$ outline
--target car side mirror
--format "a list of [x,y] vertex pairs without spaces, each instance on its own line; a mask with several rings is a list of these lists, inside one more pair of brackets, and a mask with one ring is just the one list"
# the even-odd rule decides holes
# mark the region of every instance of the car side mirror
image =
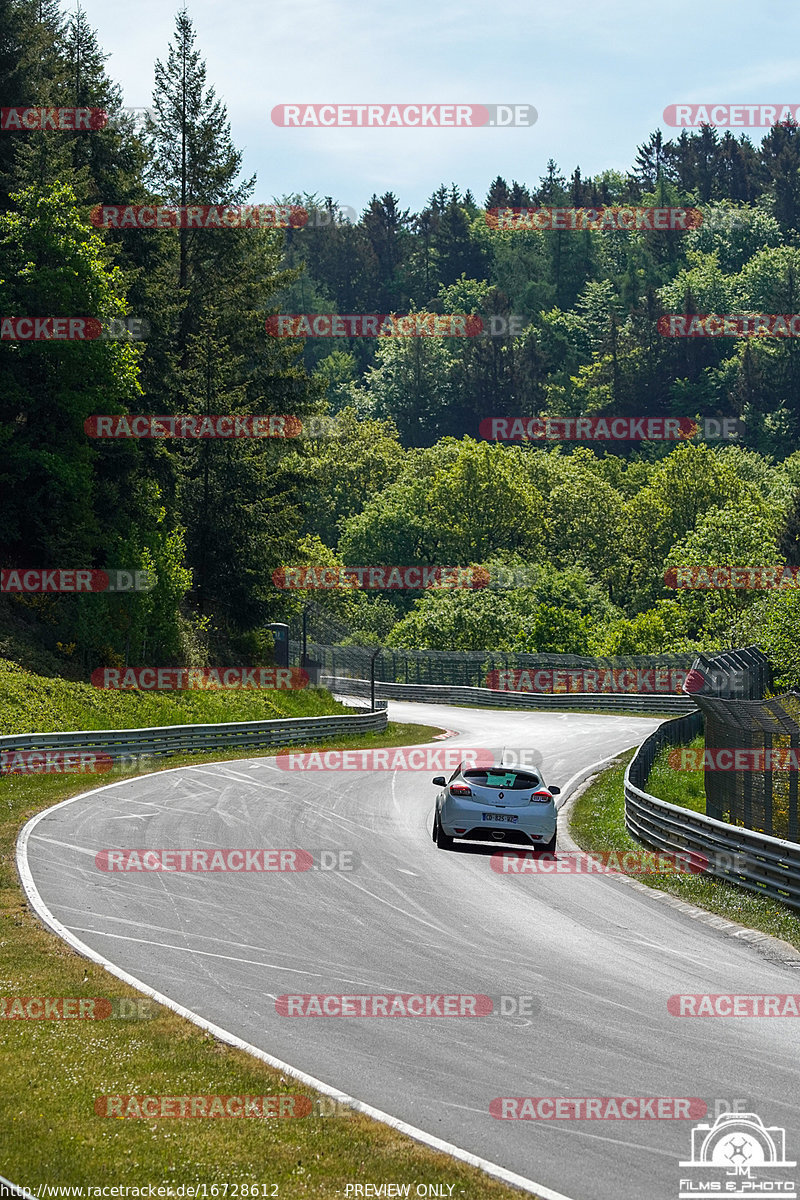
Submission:
[[548,785],[548,790],[551,794],[556,795],[560,795],[561,791],[560,787],[553,785],[552,786]]
[[433,778],[432,783],[437,786],[444,787],[446,786],[446,780],[444,776],[437,776]]

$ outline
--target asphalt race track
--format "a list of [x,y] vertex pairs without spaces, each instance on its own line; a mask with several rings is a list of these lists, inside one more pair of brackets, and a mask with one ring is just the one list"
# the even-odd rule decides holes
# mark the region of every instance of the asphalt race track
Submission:
[[[800,1158],[800,1020],[740,1018],[682,1019],[668,1014],[666,998],[675,993],[789,993],[800,990],[800,972],[768,961],[759,952],[605,875],[517,876],[497,874],[489,863],[496,848],[439,851],[430,838],[434,786],[428,773],[279,771],[273,759],[261,758],[140,777],[61,806],[39,822],[29,840],[29,866],[40,894],[53,915],[90,947],[150,986],[265,1051],[369,1104],[575,1200],[677,1200],[694,1120],[497,1120],[488,1113],[492,1098],[506,1096],[704,1098],[713,1122],[715,1101],[740,1099],[768,1125],[786,1128],[787,1159]],[[389,717],[458,729],[462,745],[533,747],[542,752],[546,781],[562,785],[579,770],[643,739],[660,722],[650,719],[554,713],[515,713],[392,702]],[[358,870],[270,873],[104,873],[94,863],[100,848],[334,848],[356,852]],[[534,1017],[491,1016],[451,1018],[287,1017],[276,1014],[275,997],[284,993],[444,993],[536,996],[541,1007]]]

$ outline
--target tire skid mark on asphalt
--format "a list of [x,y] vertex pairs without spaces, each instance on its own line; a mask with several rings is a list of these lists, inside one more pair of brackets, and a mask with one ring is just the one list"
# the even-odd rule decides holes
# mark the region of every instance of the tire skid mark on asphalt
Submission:
[[[94,860],[98,851],[67,842],[41,834],[33,834],[31,840],[40,843],[45,843],[73,851],[78,854],[91,857]],[[58,863],[58,859],[53,860]]]
[[208,951],[200,950],[195,948],[168,943],[161,942],[151,939],[130,936],[92,928],[75,926],[73,932],[88,934],[111,939],[136,943],[141,945],[173,950],[191,954],[196,956],[209,957],[226,961],[235,962],[262,967],[266,969],[291,973],[322,977],[322,973],[311,972],[305,969],[277,966],[276,964]]
[[[239,782],[252,786],[278,792],[289,801],[301,803],[308,810],[328,821],[341,824],[353,829],[370,833],[370,824],[358,821],[335,808],[330,801],[331,795],[336,801],[345,800],[347,796],[334,788],[334,782],[319,778],[309,778],[305,772],[303,782],[323,793],[325,800],[314,801],[309,797],[293,793],[285,785],[279,789],[253,780],[249,777],[243,777]],[[206,809],[194,815],[206,815],[210,810]],[[354,775],[369,774],[366,772],[353,772]],[[318,776],[319,772],[312,772],[311,775]]]
[[130,814],[124,813],[116,814],[112,813],[104,814],[107,818],[107,819],[119,821],[142,820],[150,818],[153,814],[149,812],[144,813],[136,813]]
[[[622,1138],[616,1138],[577,1128],[577,1124],[574,1120],[564,1125],[559,1125],[553,1120],[541,1121],[542,1131],[546,1128],[548,1132],[555,1132],[565,1135],[591,1141],[611,1144],[615,1146],[622,1146],[633,1150],[645,1152],[649,1156],[657,1155],[674,1163],[678,1155],[677,1151],[669,1151],[655,1147],[650,1142],[642,1143]],[[530,1126],[538,1126],[539,1122],[529,1121]]]
[[[358,891],[380,904],[384,905],[401,916],[419,923],[446,937],[452,937],[452,931],[445,926],[436,924],[413,913],[409,909],[400,907],[367,888],[358,884],[355,880],[343,874],[339,877]],[[385,880],[392,887],[391,881]],[[410,898],[404,897],[407,902]]]
[[[268,953],[275,953],[274,949],[250,943],[235,942],[226,937],[217,937],[211,934],[203,933],[191,933],[187,931],[187,935],[203,942],[222,944],[233,948]],[[108,915],[104,915],[104,919],[124,925],[133,926],[139,929],[165,933],[173,933],[178,932],[169,927],[150,924],[127,918]],[[326,961],[316,957],[314,965],[324,970],[336,970],[340,965],[338,961],[333,959]],[[94,912],[63,905],[59,907],[59,912],[73,912],[84,919],[90,916],[96,916]],[[285,957],[292,957],[295,953],[287,951]]]
[[[264,782],[264,781],[253,779],[252,775],[248,775],[232,770],[229,769],[218,772],[224,778],[230,779],[231,783],[243,783],[252,788],[261,790],[276,791],[282,794],[285,792],[285,788]],[[190,768],[194,773],[201,774],[207,774],[214,778],[218,777],[216,773],[203,770],[201,767]],[[220,794],[217,790],[214,794]]]
[[[532,1120],[526,1122],[531,1128],[531,1132],[544,1133],[554,1131],[564,1134],[581,1137],[595,1141],[611,1143],[616,1146],[622,1146],[635,1150],[645,1150],[648,1154],[656,1153],[665,1158],[673,1159],[673,1154],[668,1151],[656,1149],[649,1143],[641,1143],[594,1133],[576,1127],[576,1122],[571,1121],[567,1124],[557,1125],[555,1120],[546,1120],[538,1121]],[[441,1101],[442,1106],[448,1108],[485,1116],[486,1110],[467,1105],[458,1104],[452,1101]],[[503,1123],[501,1118],[497,1123]],[[633,1122],[627,1121],[629,1125]]]
[[[425,918],[429,910],[413,896],[408,895],[407,891],[399,883],[392,880],[385,873],[382,868],[379,877],[381,883],[391,890],[402,903],[410,908],[399,907],[395,905],[390,906],[402,915],[411,915],[411,908],[415,909],[420,916],[416,919],[421,920],[431,928],[452,938],[457,935],[453,931],[433,924]],[[365,889],[367,895],[385,902],[377,894]],[[354,882],[344,875],[339,876],[344,884]],[[410,873],[415,879],[421,876]],[[433,944],[438,950],[438,944]]]
[[219,793],[219,798],[213,808],[206,811],[207,816],[212,815],[219,818],[222,825],[229,829],[234,829],[238,824],[247,827],[251,827],[245,815],[240,815],[233,811],[228,811],[224,805],[228,804],[239,805],[240,797],[230,795],[233,785],[228,786]]
[[[172,933],[177,932],[170,927],[157,925],[110,914],[103,914],[104,920],[135,927],[142,930],[149,930],[155,932]],[[217,942],[241,949],[261,950],[266,948],[249,943],[234,942],[228,938],[220,938],[210,934],[202,933],[190,933],[186,935],[203,940]],[[68,905],[59,905],[59,913],[72,912],[83,918],[98,915],[92,911]]]
[[[73,932],[95,935],[106,938],[179,951],[198,956],[262,967],[267,970],[273,970],[309,978],[323,978],[352,987],[374,987],[385,993],[397,992],[396,984],[382,980],[373,980],[355,979],[349,976],[337,976],[318,971],[311,971],[307,966],[289,967],[232,955],[228,955],[157,941],[153,939],[141,938],[85,927],[74,926]],[[214,983],[220,982],[215,978]]]
[[[127,881],[130,888],[138,888],[137,892],[128,891],[128,896],[133,902],[139,902],[147,909],[155,908],[160,910],[160,906],[154,903],[155,898],[151,888],[147,884],[144,876],[141,880],[131,877]],[[173,895],[179,898],[184,905],[194,904],[203,909],[210,909],[212,917],[220,915],[218,901],[212,897],[208,899],[194,895],[181,894],[176,891]],[[108,895],[112,901],[118,899],[120,894],[113,881],[106,884],[100,884],[100,895]],[[190,876],[178,876],[173,877],[181,880],[188,885],[192,881]],[[103,919],[111,919],[111,914],[103,912]],[[61,911],[69,911],[61,905],[54,905]],[[93,909],[89,915],[96,917],[100,915]],[[233,916],[238,915],[232,910],[228,910]],[[140,925],[138,920],[133,924]],[[245,908],[243,912],[252,910]]]
[[[160,895],[168,904],[172,912],[175,922],[180,928],[174,931],[175,936],[182,936],[186,949],[190,949],[188,943],[186,923],[182,920],[175,896],[167,886],[167,880],[163,872],[157,872],[156,887]],[[233,981],[229,979],[227,983],[223,980],[216,978],[205,961],[201,959],[198,965],[209,982],[216,983],[229,1000],[235,1001],[236,997],[233,988]]]
[[689,962],[698,967],[702,967],[704,963],[702,956],[697,953],[693,953],[666,946],[659,942],[655,942],[642,936],[632,936],[628,934],[617,934],[612,933],[608,935],[626,946],[640,946],[646,949],[663,954],[668,953],[675,957]]

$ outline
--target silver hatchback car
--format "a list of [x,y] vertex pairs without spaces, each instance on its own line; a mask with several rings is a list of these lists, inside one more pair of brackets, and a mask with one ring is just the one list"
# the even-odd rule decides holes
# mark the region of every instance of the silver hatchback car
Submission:
[[437,795],[432,834],[439,849],[452,850],[455,840],[513,843],[550,852],[555,851],[557,828],[557,812],[553,796],[561,793],[558,786],[546,787],[536,771],[498,764],[487,767],[465,767],[462,762],[448,781],[444,776],[433,777],[433,784],[444,789]]

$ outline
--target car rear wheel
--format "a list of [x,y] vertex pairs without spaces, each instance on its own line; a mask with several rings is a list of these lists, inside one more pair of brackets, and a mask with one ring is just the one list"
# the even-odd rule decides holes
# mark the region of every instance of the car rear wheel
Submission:
[[452,849],[454,839],[446,834],[442,828],[439,819],[438,812],[435,818],[433,834],[437,847],[442,850],[448,850]]
[[550,853],[554,853],[556,848],[557,832],[554,832],[552,838],[545,844],[540,848],[545,852]]

